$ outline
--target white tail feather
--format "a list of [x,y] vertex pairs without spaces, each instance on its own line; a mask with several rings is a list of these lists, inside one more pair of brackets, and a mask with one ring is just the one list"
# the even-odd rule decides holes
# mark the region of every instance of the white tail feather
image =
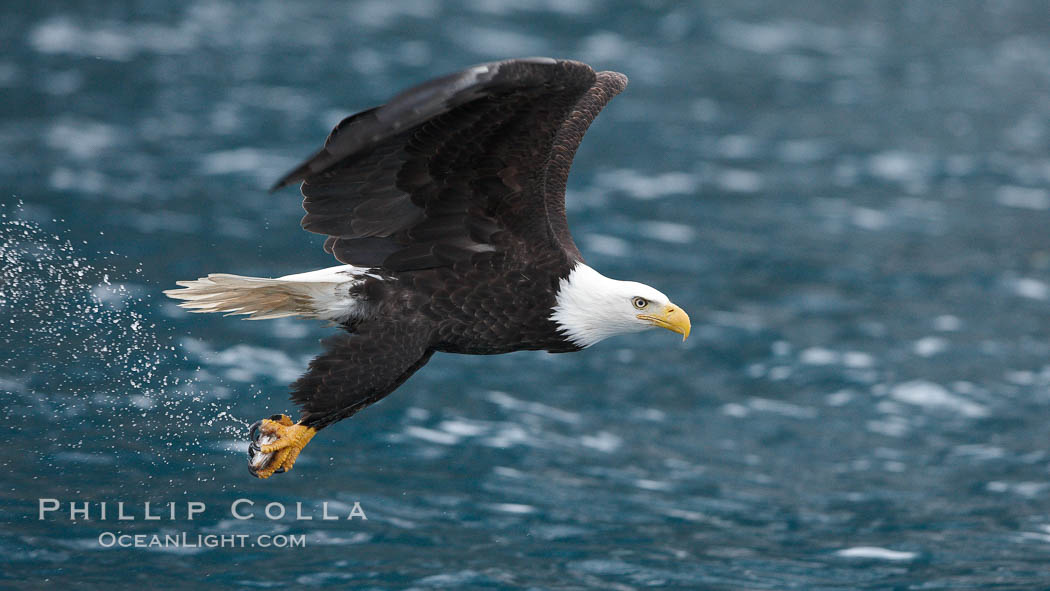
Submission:
[[248,315],[248,319],[257,320],[296,316],[341,321],[360,313],[362,303],[350,295],[350,288],[360,282],[367,269],[346,265],[306,273],[275,278],[263,278],[224,274],[210,274],[205,278],[176,282],[182,289],[166,290],[165,294],[172,298],[185,300],[178,305],[198,313],[213,312]]

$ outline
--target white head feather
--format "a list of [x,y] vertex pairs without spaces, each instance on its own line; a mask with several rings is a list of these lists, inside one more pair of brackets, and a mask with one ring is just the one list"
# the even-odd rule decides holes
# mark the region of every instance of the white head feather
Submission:
[[[655,327],[650,321],[638,318],[639,314],[650,312],[655,313],[666,308],[671,303],[666,295],[647,285],[636,282],[614,280],[604,276],[583,263],[578,263],[568,276],[561,280],[551,318],[567,338],[579,347],[588,347],[608,337],[620,334],[638,332]],[[638,306],[644,303],[645,307]]]

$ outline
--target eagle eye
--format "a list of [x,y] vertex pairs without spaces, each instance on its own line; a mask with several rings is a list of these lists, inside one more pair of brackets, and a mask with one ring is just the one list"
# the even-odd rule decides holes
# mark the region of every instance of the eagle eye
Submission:
[[641,297],[635,297],[632,301],[635,308],[640,309],[644,309],[649,303],[647,300]]

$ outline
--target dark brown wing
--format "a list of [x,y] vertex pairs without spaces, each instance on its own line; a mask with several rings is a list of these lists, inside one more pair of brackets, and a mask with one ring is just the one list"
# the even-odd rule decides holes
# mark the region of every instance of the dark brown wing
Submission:
[[626,76],[617,72],[603,71],[597,73],[595,83],[576,103],[569,117],[561,126],[554,141],[547,167],[547,174],[544,190],[548,219],[557,240],[575,259],[582,261],[582,257],[576,247],[568,227],[565,209],[565,190],[573,158],[589,126],[608,102],[625,88],[628,81]]
[[387,104],[347,118],[332,131],[323,149],[275,184],[276,189],[301,179],[306,215],[301,223],[306,230],[329,235],[324,248],[345,263],[401,271],[439,267],[495,251],[523,255],[535,249],[555,249],[572,259],[581,258],[569,232],[564,210],[564,191],[571,160],[588,126],[603,106],[626,85],[626,77],[609,71],[597,74],[584,63],[531,58],[485,64],[424,83],[395,97]]
[[293,384],[291,398],[301,409],[301,422],[318,429],[348,417],[392,392],[428,361],[433,352],[428,346],[429,333],[407,323],[385,322],[378,325],[363,323],[352,335],[342,331],[322,341],[326,351],[311,361],[308,371]]

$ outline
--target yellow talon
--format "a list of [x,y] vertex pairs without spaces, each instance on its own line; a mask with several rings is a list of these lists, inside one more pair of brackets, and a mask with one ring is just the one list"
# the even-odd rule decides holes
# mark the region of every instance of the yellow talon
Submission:
[[252,442],[249,449],[250,472],[257,477],[264,479],[274,474],[291,470],[300,452],[318,431],[314,428],[301,424],[294,424],[287,415],[276,415],[269,419],[265,419],[254,424],[249,432]]

